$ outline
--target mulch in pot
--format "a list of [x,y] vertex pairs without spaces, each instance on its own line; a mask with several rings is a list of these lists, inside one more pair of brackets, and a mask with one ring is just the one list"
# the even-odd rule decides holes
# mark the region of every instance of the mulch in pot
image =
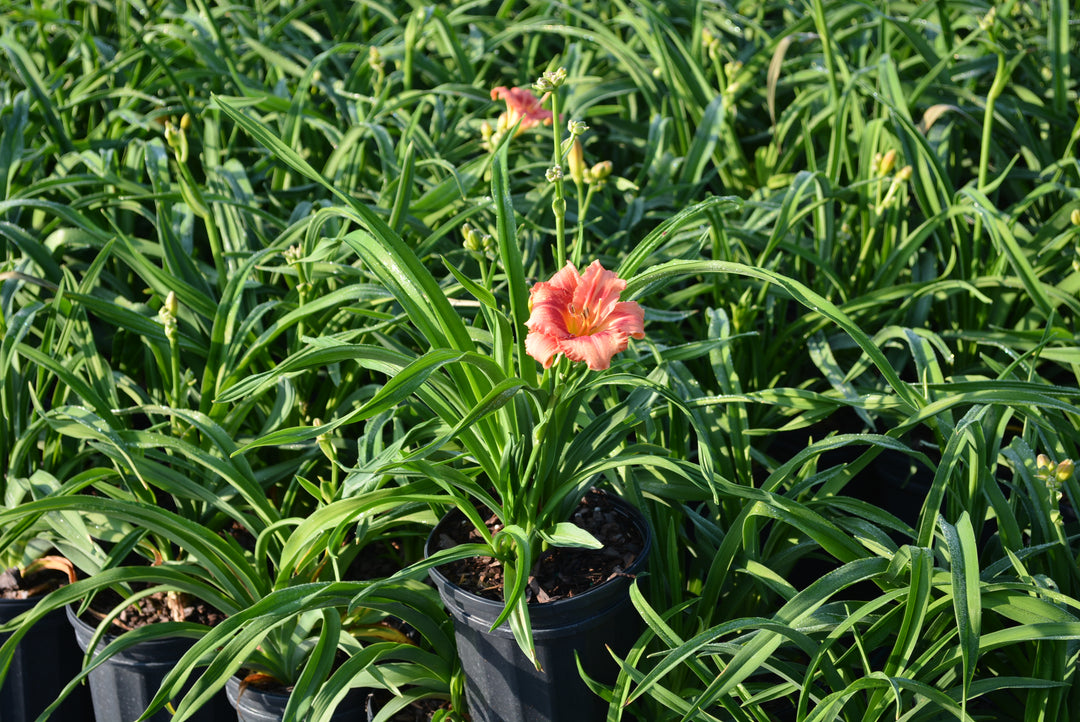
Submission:
[[[530,603],[541,604],[578,595],[612,578],[620,575],[634,563],[644,546],[644,540],[634,524],[612,504],[606,494],[594,492],[585,497],[569,520],[596,537],[605,546],[596,550],[575,548],[551,547],[543,553],[530,574],[527,598]],[[501,563],[490,557],[473,557],[440,566],[438,570],[456,585],[476,595],[499,602],[503,601],[503,576]],[[482,542],[481,536],[464,515],[454,514],[453,523],[447,524],[436,545],[440,550],[461,544]],[[498,519],[492,516],[485,521],[492,533],[498,530]]]

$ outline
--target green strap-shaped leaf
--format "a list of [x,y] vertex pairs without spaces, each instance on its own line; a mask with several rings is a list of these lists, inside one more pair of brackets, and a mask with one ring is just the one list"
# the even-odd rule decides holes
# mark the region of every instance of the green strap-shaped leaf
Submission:
[[425,382],[432,373],[445,366],[462,360],[467,354],[447,349],[435,349],[418,358],[393,377],[363,406],[318,426],[293,427],[272,432],[249,442],[239,449],[237,453],[244,453],[259,447],[296,443],[312,439],[339,427],[369,418],[395,406],[410,396]]
[[901,378],[880,349],[864,331],[845,313],[830,301],[795,279],[764,269],[733,262],[674,260],[649,269],[629,279],[623,298],[632,299],[642,295],[652,288],[686,276],[716,274],[740,275],[762,280],[782,288],[795,300],[832,321],[845,331],[874,364],[896,394],[914,410],[920,408],[922,402]]
[[982,608],[977,544],[969,515],[964,510],[954,527],[941,516],[937,516],[937,525],[945,541],[949,557],[953,589],[952,596],[963,666],[963,692],[962,707],[965,711],[969,688],[973,679],[980,646]]

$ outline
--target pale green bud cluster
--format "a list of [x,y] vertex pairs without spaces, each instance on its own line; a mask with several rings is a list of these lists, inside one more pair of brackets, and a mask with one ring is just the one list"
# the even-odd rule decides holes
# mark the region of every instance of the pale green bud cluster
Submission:
[[462,225],[463,247],[469,252],[475,254],[489,254],[495,252],[495,243],[493,237],[489,234],[485,234],[479,231],[468,224]]
[[1049,484],[1053,487],[1059,487],[1067,481],[1072,478],[1075,471],[1075,465],[1073,461],[1068,458],[1056,463],[1050,460],[1048,456],[1044,454],[1039,454],[1036,459],[1036,475],[1041,479]]
[[185,113],[182,117],[180,121],[179,127],[173,125],[171,121],[166,122],[164,135],[167,144],[173,151],[177,162],[182,163],[186,163],[188,158],[189,150],[189,146],[186,131],[190,126],[191,121],[189,115]]
[[177,320],[178,308],[178,301],[174,292],[170,291],[159,311],[158,316],[164,327],[164,332],[167,339],[170,343],[177,341],[178,337],[178,324]]
[[541,77],[534,83],[533,88],[538,92],[544,93],[551,92],[562,86],[567,77],[567,71],[561,67],[553,71],[545,71]]

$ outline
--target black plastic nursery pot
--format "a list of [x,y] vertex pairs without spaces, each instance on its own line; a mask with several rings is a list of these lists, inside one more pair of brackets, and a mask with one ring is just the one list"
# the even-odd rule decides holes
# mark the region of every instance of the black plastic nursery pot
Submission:
[[[429,572],[454,623],[457,649],[466,679],[466,697],[472,722],[599,722],[606,718],[607,703],[587,688],[579,673],[577,661],[590,677],[609,686],[615,681],[619,670],[609,651],[624,657],[642,630],[642,622],[628,597],[632,577],[644,570],[651,544],[651,532],[642,514],[623,500],[607,496],[618,512],[639,531],[643,542],[641,553],[625,573],[575,596],[529,607],[536,652],[543,671],[538,671],[519,648],[507,623],[490,631],[504,604],[475,595],[450,582],[437,568]],[[430,534],[425,552],[430,555],[439,536],[451,513]]]
[[[263,690],[253,686],[246,686],[241,693],[240,687],[241,681],[238,677],[232,677],[226,683],[226,691],[229,702],[235,709],[238,722],[281,722],[290,696],[286,693]],[[354,690],[347,694],[331,717],[331,722],[367,722],[368,718],[365,703],[366,696],[358,690]]]
[[[98,722],[133,722],[139,718],[153,699],[166,675],[194,643],[191,638],[176,637],[141,642],[111,657],[88,674],[94,714]],[[223,694],[218,694],[191,718],[197,722],[232,722],[234,715]],[[66,612],[80,649],[86,653],[96,628],[78,618],[73,608],[68,605]],[[168,722],[173,718],[168,709],[163,709],[148,718],[149,722]],[[114,638],[106,635],[101,641],[99,648],[104,646]]]
[[[32,722],[52,703],[67,684],[80,671],[82,655],[63,612],[57,609],[38,621],[18,643],[0,693],[0,722]],[[89,692],[82,686],[69,695],[53,715],[53,719],[74,722],[91,722]],[[5,623],[35,606],[40,598],[31,598],[18,600],[0,599],[0,623]],[[0,643],[6,640],[8,635],[0,635]]]

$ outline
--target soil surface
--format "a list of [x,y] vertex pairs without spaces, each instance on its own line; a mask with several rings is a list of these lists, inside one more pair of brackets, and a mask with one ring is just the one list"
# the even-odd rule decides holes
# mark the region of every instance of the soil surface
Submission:
[[[552,548],[542,554],[530,576],[527,596],[529,603],[547,603],[579,594],[611,578],[624,574],[642,552],[645,540],[629,518],[604,493],[592,492],[581,503],[569,520],[591,533],[605,546],[601,549]],[[503,600],[503,577],[500,563],[489,557],[475,557],[440,566],[439,570],[453,583],[479,596],[496,601]],[[435,546],[439,549],[450,548],[459,544],[481,541],[479,534],[463,515],[453,514],[443,525]],[[497,531],[497,520],[493,517],[486,521],[490,530]]]
[[12,568],[0,573],[0,599],[25,599],[46,594],[57,588],[67,581],[66,575],[53,570],[46,570],[28,575],[24,578],[19,568]]
[[[175,621],[193,622],[209,626],[214,626],[225,618],[224,614],[207,604],[183,594],[168,594],[164,592],[157,592],[125,608],[114,621],[113,625],[117,634],[139,627],[160,622]],[[89,610],[80,617],[86,623],[97,626],[108,612],[112,610],[120,601],[120,597],[110,590],[103,590],[96,595]]]

